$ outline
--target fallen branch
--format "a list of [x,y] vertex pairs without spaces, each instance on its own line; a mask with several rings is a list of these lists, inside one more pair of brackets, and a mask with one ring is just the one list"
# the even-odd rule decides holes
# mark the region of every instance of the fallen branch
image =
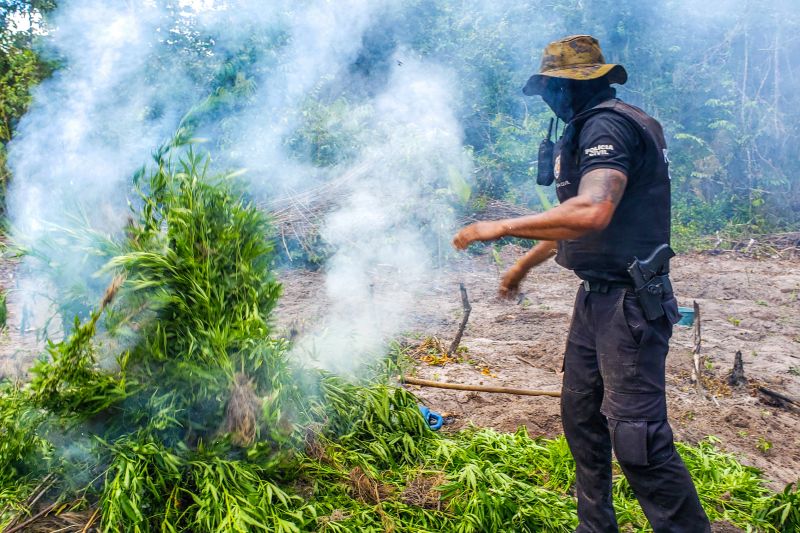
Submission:
[[526,396],[540,396],[561,397],[561,391],[550,391],[522,389],[473,385],[440,382],[420,379],[409,376],[401,376],[404,383],[421,386],[446,389],[470,391],[508,394]]
[[539,369],[536,365],[522,357],[517,355],[518,356],[515,356],[519,361],[530,366],[535,369],[539,370]]
[[758,391],[764,394],[780,401],[792,404],[796,406],[800,407],[800,400],[795,399],[787,396],[783,394],[772,390],[762,386],[758,386]]
[[472,309],[468,299],[466,288],[462,282],[459,286],[461,294],[463,311],[463,317],[457,333],[448,351],[449,356],[455,355],[460,343]]

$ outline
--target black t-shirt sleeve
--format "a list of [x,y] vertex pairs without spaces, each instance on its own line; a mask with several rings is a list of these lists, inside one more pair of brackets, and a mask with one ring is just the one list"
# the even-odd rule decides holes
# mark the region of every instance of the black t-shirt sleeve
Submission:
[[578,142],[578,151],[580,174],[584,175],[589,171],[600,168],[608,168],[620,171],[629,177],[639,162],[636,156],[639,152],[641,141],[640,135],[633,125],[624,117],[612,111],[603,111],[588,118],[581,130]]

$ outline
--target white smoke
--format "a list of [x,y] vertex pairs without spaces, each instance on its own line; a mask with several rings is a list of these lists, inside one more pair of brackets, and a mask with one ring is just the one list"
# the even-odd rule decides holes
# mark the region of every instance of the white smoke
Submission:
[[366,148],[358,164],[367,170],[351,187],[350,196],[341,208],[329,216],[323,238],[337,250],[327,265],[326,289],[332,310],[312,334],[299,342],[299,349],[313,352],[324,367],[334,370],[351,370],[361,362],[381,353],[384,341],[403,329],[423,285],[432,275],[432,252],[450,242],[432,243],[426,233],[444,240],[453,226],[445,199],[437,196],[447,185],[448,175],[466,176],[470,170],[470,161],[462,149],[462,132],[451,105],[455,81],[441,68],[428,66],[417,60],[398,60],[387,89],[374,102],[374,115],[369,128],[374,141]]
[[[396,7],[391,0],[260,2],[256,0],[182,1],[176,6],[151,0],[128,1],[64,0],[53,18],[55,29],[48,46],[65,66],[40,86],[8,152],[14,179],[8,202],[17,240],[33,245],[58,237],[64,228],[74,229],[77,212],[99,233],[119,234],[127,218],[131,174],[175,131],[185,113],[207,96],[208,84],[198,77],[197,61],[219,64],[222,57],[235,52],[257,33],[282,32],[285,42],[266,53],[253,66],[255,88],[245,108],[215,120],[236,125],[226,130],[226,140],[212,139],[210,146],[225,146],[226,152],[213,155],[227,164],[247,167],[254,191],[297,190],[349,172],[356,177],[348,181],[338,208],[329,215],[321,236],[335,250],[328,264],[325,288],[332,310],[299,341],[299,354],[311,346],[321,364],[329,369],[352,370],[357,362],[379,354],[384,340],[402,329],[418,288],[430,276],[437,240],[446,242],[451,230],[448,181],[468,178],[471,164],[462,145],[462,130],[455,113],[457,80],[453,72],[405,52],[391,59],[387,85],[376,94],[348,104],[351,116],[345,118],[357,149],[351,163],[324,170],[290,156],[285,140],[303,121],[303,106],[323,87],[346,87],[354,76],[349,68],[361,50],[365,33],[377,24],[391,26]],[[92,277],[94,267],[84,254],[63,247],[57,257],[60,279],[50,281],[66,285]],[[185,56],[172,42],[195,34],[214,36],[204,55]],[[38,278],[28,285],[43,286]]]
[[30,243],[43,235],[48,223],[62,224],[76,205],[93,206],[92,215],[103,218],[99,223],[110,229],[119,227],[125,215],[126,179],[136,167],[142,165],[156,140],[164,136],[174,124],[167,113],[162,121],[142,121],[142,115],[158,89],[147,83],[145,73],[160,14],[151,9],[115,9],[102,2],[77,2],[55,15],[56,30],[49,41],[55,53],[66,60],[66,66],[36,89],[31,110],[20,122],[16,136],[9,149],[9,163],[15,178],[9,193],[9,211],[17,231],[15,237]]

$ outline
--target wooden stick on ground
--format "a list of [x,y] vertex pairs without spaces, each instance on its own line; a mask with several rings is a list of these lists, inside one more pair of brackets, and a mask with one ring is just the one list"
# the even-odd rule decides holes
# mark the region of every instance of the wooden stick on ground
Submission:
[[471,312],[471,305],[468,298],[466,289],[463,283],[460,283],[459,286],[461,295],[463,311],[463,317],[457,333],[448,351],[449,356],[455,355],[459,346]]
[[695,384],[696,390],[699,395],[704,396],[703,386],[701,381],[701,377],[703,364],[701,353],[701,346],[702,342],[701,331],[701,316],[699,304],[695,301],[693,301],[694,319],[694,330],[693,335],[694,339],[693,358],[692,380]]
[[447,389],[507,394],[527,396],[540,396],[561,397],[561,391],[548,391],[486,386],[439,382],[415,378],[410,376],[401,376],[404,383],[428,387]]
[[539,368],[531,362],[520,356],[516,355],[515,357],[521,362],[530,366],[538,370]]

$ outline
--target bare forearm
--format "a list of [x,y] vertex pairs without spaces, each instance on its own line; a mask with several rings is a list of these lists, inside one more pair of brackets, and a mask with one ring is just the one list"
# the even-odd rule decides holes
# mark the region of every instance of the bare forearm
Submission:
[[525,273],[542,263],[554,255],[557,249],[557,241],[540,241],[537,245],[532,248],[521,258],[515,263],[514,268],[521,272]]
[[593,231],[599,231],[607,227],[620,200],[628,179],[622,172],[611,169],[598,169],[589,172],[582,177],[577,196],[570,198],[554,208],[539,214],[497,221],[478,222],[465,227],[454,237],[453,244],[457,249],[465,249],[471,242],[495,240],[506,236],[540,240],[553,241],[575,239]]
[[603,214],[589,198],[577,196],[543,213],[499,221],[497,230],[500,234],[497,238],[505,236],[541,240],[552,241],[578,238],[591,231],[598,229],[604,222],[600,219]]

